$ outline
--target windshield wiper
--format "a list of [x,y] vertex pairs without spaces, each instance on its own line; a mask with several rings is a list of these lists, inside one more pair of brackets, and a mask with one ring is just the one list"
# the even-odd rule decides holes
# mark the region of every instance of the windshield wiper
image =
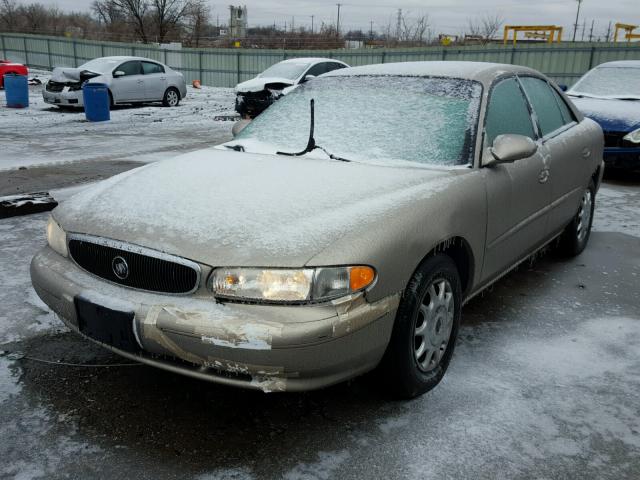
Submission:
[[301,156],[314,150],[319,149],[326,153],[330,159],[346,162],[350,162],[351,160],[341,157],[335,155],[329,152],[324,148],[316,144],[314,136],[314,116],[315,118],[314,109],[315,100],[311,98],[310,103],[310,129],[308,141],[307,145],[303,151],[297,152],[287,152],[277,151],[276,154],[290,156]]
[[226,148],[234,150],[234,151],[243,152],[245,151],[245,149],[242,145],[238,144],[234,144],[236,145],[224,145]]

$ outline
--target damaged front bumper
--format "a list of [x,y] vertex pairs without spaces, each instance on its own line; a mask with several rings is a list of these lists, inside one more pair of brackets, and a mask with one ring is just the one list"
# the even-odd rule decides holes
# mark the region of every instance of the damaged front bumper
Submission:
[[31,276],[34,287],[39,296],[72,329],[79,332],[78,300],[117,312],[131,312],[132,328],[137,346],[133,349],[116,348],[111,344],[97,342],[122,356],[171,371],[224,384],[268,391],[302,391],[320,388],[352,378],[374,368],[380,361],[389,340],[400,296],[395,294],[371,304],[361,294],[339,301],[320,305],[290,306],[230,304],[217,304],[210,294],[196,292],[188,296],[169,296],[134,290],[109,283],[84,271],[72,261],[45,247],[31,261]]
[[42,93],[44,101],[49,104],[62,106],[81,107],[83,106],[83,94],[82,90],[69,90],[69,87],[64,87],[64,90],[60,92],[53,92],[43,89]]

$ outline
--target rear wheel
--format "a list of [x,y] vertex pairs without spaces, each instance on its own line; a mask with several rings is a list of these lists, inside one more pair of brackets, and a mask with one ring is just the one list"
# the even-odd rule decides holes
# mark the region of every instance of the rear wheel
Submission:
[[163,105],[167,107],[175,107],[179,105],[180,99],[180,95],[176,88],[170,88],[165,91],[163,101]]
[[581,253],[585,248],[588,242],[590,236],[593,217],[595,204],[595,195],[596,191],[594,182],[591,180],[588,187],[584,190],[578,210],[575,216],[565,229],[560,239],[560,251],[564,254],[570,256],[575,256]]
[[391,339],[379,368],[380,373],[394,396],[402,398],[411,398],[422,394],[434,388],[444,376],[452,357],[459,327],[461,312],[461,288],[458,271],[454,262],[446,255],[440,254],[426,260],[414,274],[407,287],[396,316]]

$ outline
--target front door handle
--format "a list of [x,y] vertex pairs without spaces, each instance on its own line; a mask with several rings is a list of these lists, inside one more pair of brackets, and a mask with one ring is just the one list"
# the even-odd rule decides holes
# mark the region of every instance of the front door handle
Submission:
[[582,157],[585,158],[585,159],[590,157],[591,153],[590,149],[587,147],[585,147],[582,152]]
[[539,172],[538,179],[539,183],[543,184],[547,182],[549,178],[550,174],[550,172],[548,168],[545,168]]

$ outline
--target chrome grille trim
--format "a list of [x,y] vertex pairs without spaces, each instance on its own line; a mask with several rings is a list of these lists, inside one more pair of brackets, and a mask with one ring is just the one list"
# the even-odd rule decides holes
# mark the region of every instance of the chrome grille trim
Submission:
[[[98,236],[76,233],[67,233],[67,246],[69,253],[69,257],[77,266],[90,274],[110,283],[122,287],[162,295],[182,296],[192,294],[198,290],[200,286],[202,277],[202,267],[197,263],[188,259],[138,245]],[[196,280],[192,289],[186,292],[173,293],[134,287],[112,281],[88,270],[78,263],[71,253],[69,245],[72,240],[75,240],[120,250],[184,266],[193,269],[196,274]]]

